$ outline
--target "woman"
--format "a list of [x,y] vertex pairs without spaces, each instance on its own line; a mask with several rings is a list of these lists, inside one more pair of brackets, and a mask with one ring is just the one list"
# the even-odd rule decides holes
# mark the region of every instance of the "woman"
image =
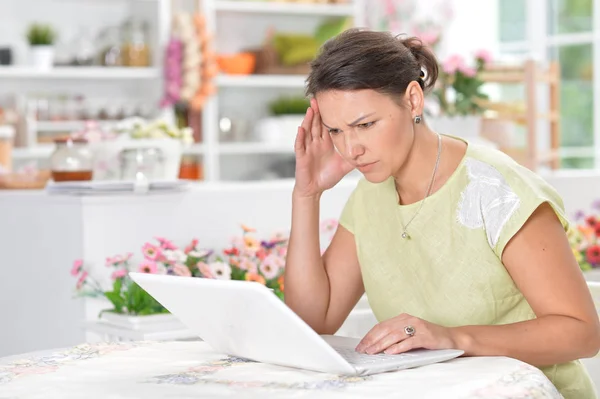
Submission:
[[[307,93],[313,98],[296,138],[296,179],[293,195],[292,227],[286,267],[286,303],[319,334],[334,334],[365,291],[379,323],[361,341],[356,351],[367,353],[400,353],[415,348],[464,350],[466,356],[509,356],[540,367],[565,398],[596,398],[596,392],[586,371],[577,359],[594,356],[600,348],[600,324],[587,286],[569,245],[566,233],[568,226],[561,199],[547,183],[500,152],[432,131],[423,120],[424,92],[433,87],[439,70],[434,55],[415,38],[399,39],[385,33],[351,29],[326,43],[314,62],[307,83]],[[355,168],[364,175],[342,210],[339,227],[325,253],[321,257],[319,245],[319,201],[322,194]]]

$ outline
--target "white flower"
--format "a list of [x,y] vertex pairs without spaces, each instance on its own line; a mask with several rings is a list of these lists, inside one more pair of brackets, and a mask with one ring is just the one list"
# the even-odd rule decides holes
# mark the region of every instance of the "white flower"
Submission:
[[183,251],[179,250],[164,250],[163,253],[167,261],[175,263],[185,263],[187,259],[187,256]]
[[282,259],[272,254],[266,257],[263,261],[259,267],[260,271],[267,280],[273,279],[278,275],[284,264]]
[[229,280],[231,279],[231,273],[232,271],[230,265],[226,263],[222,262],[214,262],[210,264],[209,265],[212,273],[216,279]]
[[211,252],[207,250],[201,250],[199,251],[190,251],[188,254],[188,256],[195,258],[202,258],[206,256]]
[[162,275],[167,274],[167,268],[162,264],[157,264],[157,273],[155,274],[160,274]]

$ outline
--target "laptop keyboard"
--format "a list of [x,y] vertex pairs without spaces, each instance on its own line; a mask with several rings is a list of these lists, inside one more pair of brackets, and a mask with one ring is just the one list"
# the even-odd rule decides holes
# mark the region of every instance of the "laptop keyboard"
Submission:
[[405,353],[392,355],[388,355],[383,353],[379,354],[367,354],[356,352],[357,351],[353,348],[334,347],[335,350],[346,360],[351,364],[358,365],[372,364],[375,363],[393,360],[397,360],[410,358],[416,356],[413,354]]

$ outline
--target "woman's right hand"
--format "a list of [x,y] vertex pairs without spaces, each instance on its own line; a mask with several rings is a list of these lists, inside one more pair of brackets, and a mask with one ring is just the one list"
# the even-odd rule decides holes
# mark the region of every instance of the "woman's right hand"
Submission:
[[294,194],[301,197],[313,197],[319,195],[324,191],[333,187],[347,174],[355,167],[343,159],[335,149],[329,133],[322,124],[316,100],[313,98],[301,126],[298,129],[295,145],[296,162]]

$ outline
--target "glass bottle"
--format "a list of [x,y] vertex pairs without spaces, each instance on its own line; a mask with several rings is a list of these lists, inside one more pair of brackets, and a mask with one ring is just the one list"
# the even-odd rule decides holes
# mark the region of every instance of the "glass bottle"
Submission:
[[163,155],[161,150],[157,148],[128,148],[120,152],[121,174],[121,179],[128,181],[150,181],[160,179],[163,175]]
[[58,138],[54,140],[56,147],[50,158],[50,166],[53,180],[56,182],[67,181],[85,181],[92,180],[93,174],[93,156],[88,144],[87,140],[80,138],[73,138],[67,137],[65,138]]
[[123,37],[122,58],[124,66],[133,67],[146,67],[150,66],[150,48],[148,38],[148,26],[146,22],[135,19],[130,19],[123,27]]

